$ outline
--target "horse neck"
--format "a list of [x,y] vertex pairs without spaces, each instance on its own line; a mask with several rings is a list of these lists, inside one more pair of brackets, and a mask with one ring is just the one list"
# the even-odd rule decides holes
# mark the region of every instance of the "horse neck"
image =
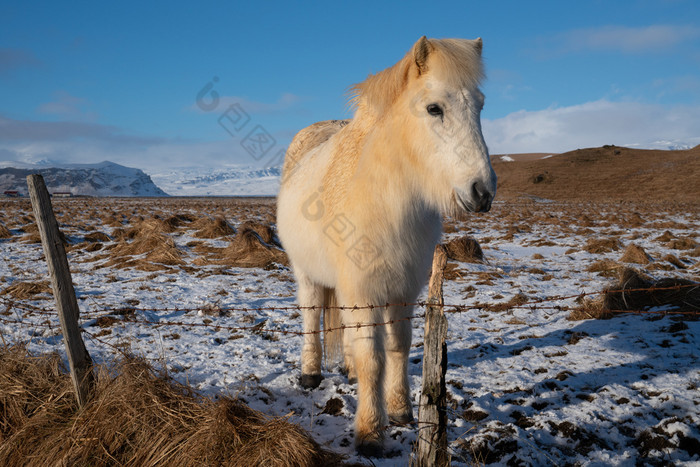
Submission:
[[411,150],[407,143],[407,135],[403,134],[399,119],[394,116],[386,115],[379,118],[369,114],[358,113],[353,120],[357,132],[363,136],[356,149],[357,161],[350,182],[350,189],[363,192],[373,200],[373,204],[388,215],[403,216],[410,215],[416,208],[423,209],[427,206],[418,190],[420,175],[415,173],[415,167],[410,164]]

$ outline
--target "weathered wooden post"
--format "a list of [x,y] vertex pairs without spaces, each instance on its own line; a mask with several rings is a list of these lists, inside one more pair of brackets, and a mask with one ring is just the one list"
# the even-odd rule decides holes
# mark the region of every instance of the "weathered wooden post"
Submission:
[[445,377],[447,366],[447,350],[446,346],[447,322],[443,309],[443,274],[447,259],[446,251],[443,245],[438,245],[435,249],[429,286],[429,296],[425,319],[424,354],[423,360],[422,389],[419,406],[417,461],[417,465],[421,467],[436,466],[449,466],[450,458],[447,449],[447,435],[446,390]]
[[52,207],[50,198],[42,176],[37,174],[27,176],[29,192],[36,222],[40,235],[47,264],[69,363],[72,381],[75,389],[79,406],[83,407],[89,398],[95,383],[91,359],[80,334],[78,322],[79,311],[66,254],[59,232],[58,225]]

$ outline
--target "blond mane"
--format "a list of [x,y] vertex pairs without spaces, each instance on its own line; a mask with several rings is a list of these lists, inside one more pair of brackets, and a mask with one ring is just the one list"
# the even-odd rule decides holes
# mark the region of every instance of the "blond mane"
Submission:
[[417,63],[419,59],[415,50],[411,50],[396,64],[378,73],[369,75],[365,80],[350,87],[349,92],[350,96],[349,105],[356,111],[361,108],[371,109],[375,114],[380,115],[387,111],[403,91],[411,77],[417,77],[427,72],[432,73],[451,85],[459,88],[478,86],[484,77],[483,64],[481,58],[482,42],[480,38],[475,40],[453,39],[426,39],[429,54],[428,61],[421,66]]

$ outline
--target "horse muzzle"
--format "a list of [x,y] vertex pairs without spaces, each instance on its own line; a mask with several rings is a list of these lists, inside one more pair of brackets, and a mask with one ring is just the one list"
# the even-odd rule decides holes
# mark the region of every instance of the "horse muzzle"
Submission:
[[456,200],[461,207],[467,211],[474,212],[487,212],[491,209],[491,205],[495,194],[489,190],[483,182],[478,181],[473,183],[468,193],[465,193],[461,190],[454,190]]

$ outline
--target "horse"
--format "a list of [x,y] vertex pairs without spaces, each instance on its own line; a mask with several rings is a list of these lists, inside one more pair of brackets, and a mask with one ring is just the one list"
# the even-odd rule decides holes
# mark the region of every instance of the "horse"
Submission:
[[277,203],[277,231],[298,285],[298,302],[303,312],[303,340],[301,362],[301,384],[305,389],[320,386],[323,352],[320,336],[321,311],[326,329],[336,329],[323,337],[327,362],[342,351],[345,371],[358,388],[358,402],[355,418],[355,446],[358,453],[368,456],[383,455],[383,428],[387,423],[404,424],[414,421],[407,370],[412,330],[411,324],[412,308],[427,278],[433,252],[441,236],[442,214],[489,211],[496,191],[496,179],[481,129],[480,116],[485,97],[478,87],[483,78],[482,39],[428,39],[423,35],[398,63],[351,87],[352,119],[318,122],[298,132],[286,151]]

